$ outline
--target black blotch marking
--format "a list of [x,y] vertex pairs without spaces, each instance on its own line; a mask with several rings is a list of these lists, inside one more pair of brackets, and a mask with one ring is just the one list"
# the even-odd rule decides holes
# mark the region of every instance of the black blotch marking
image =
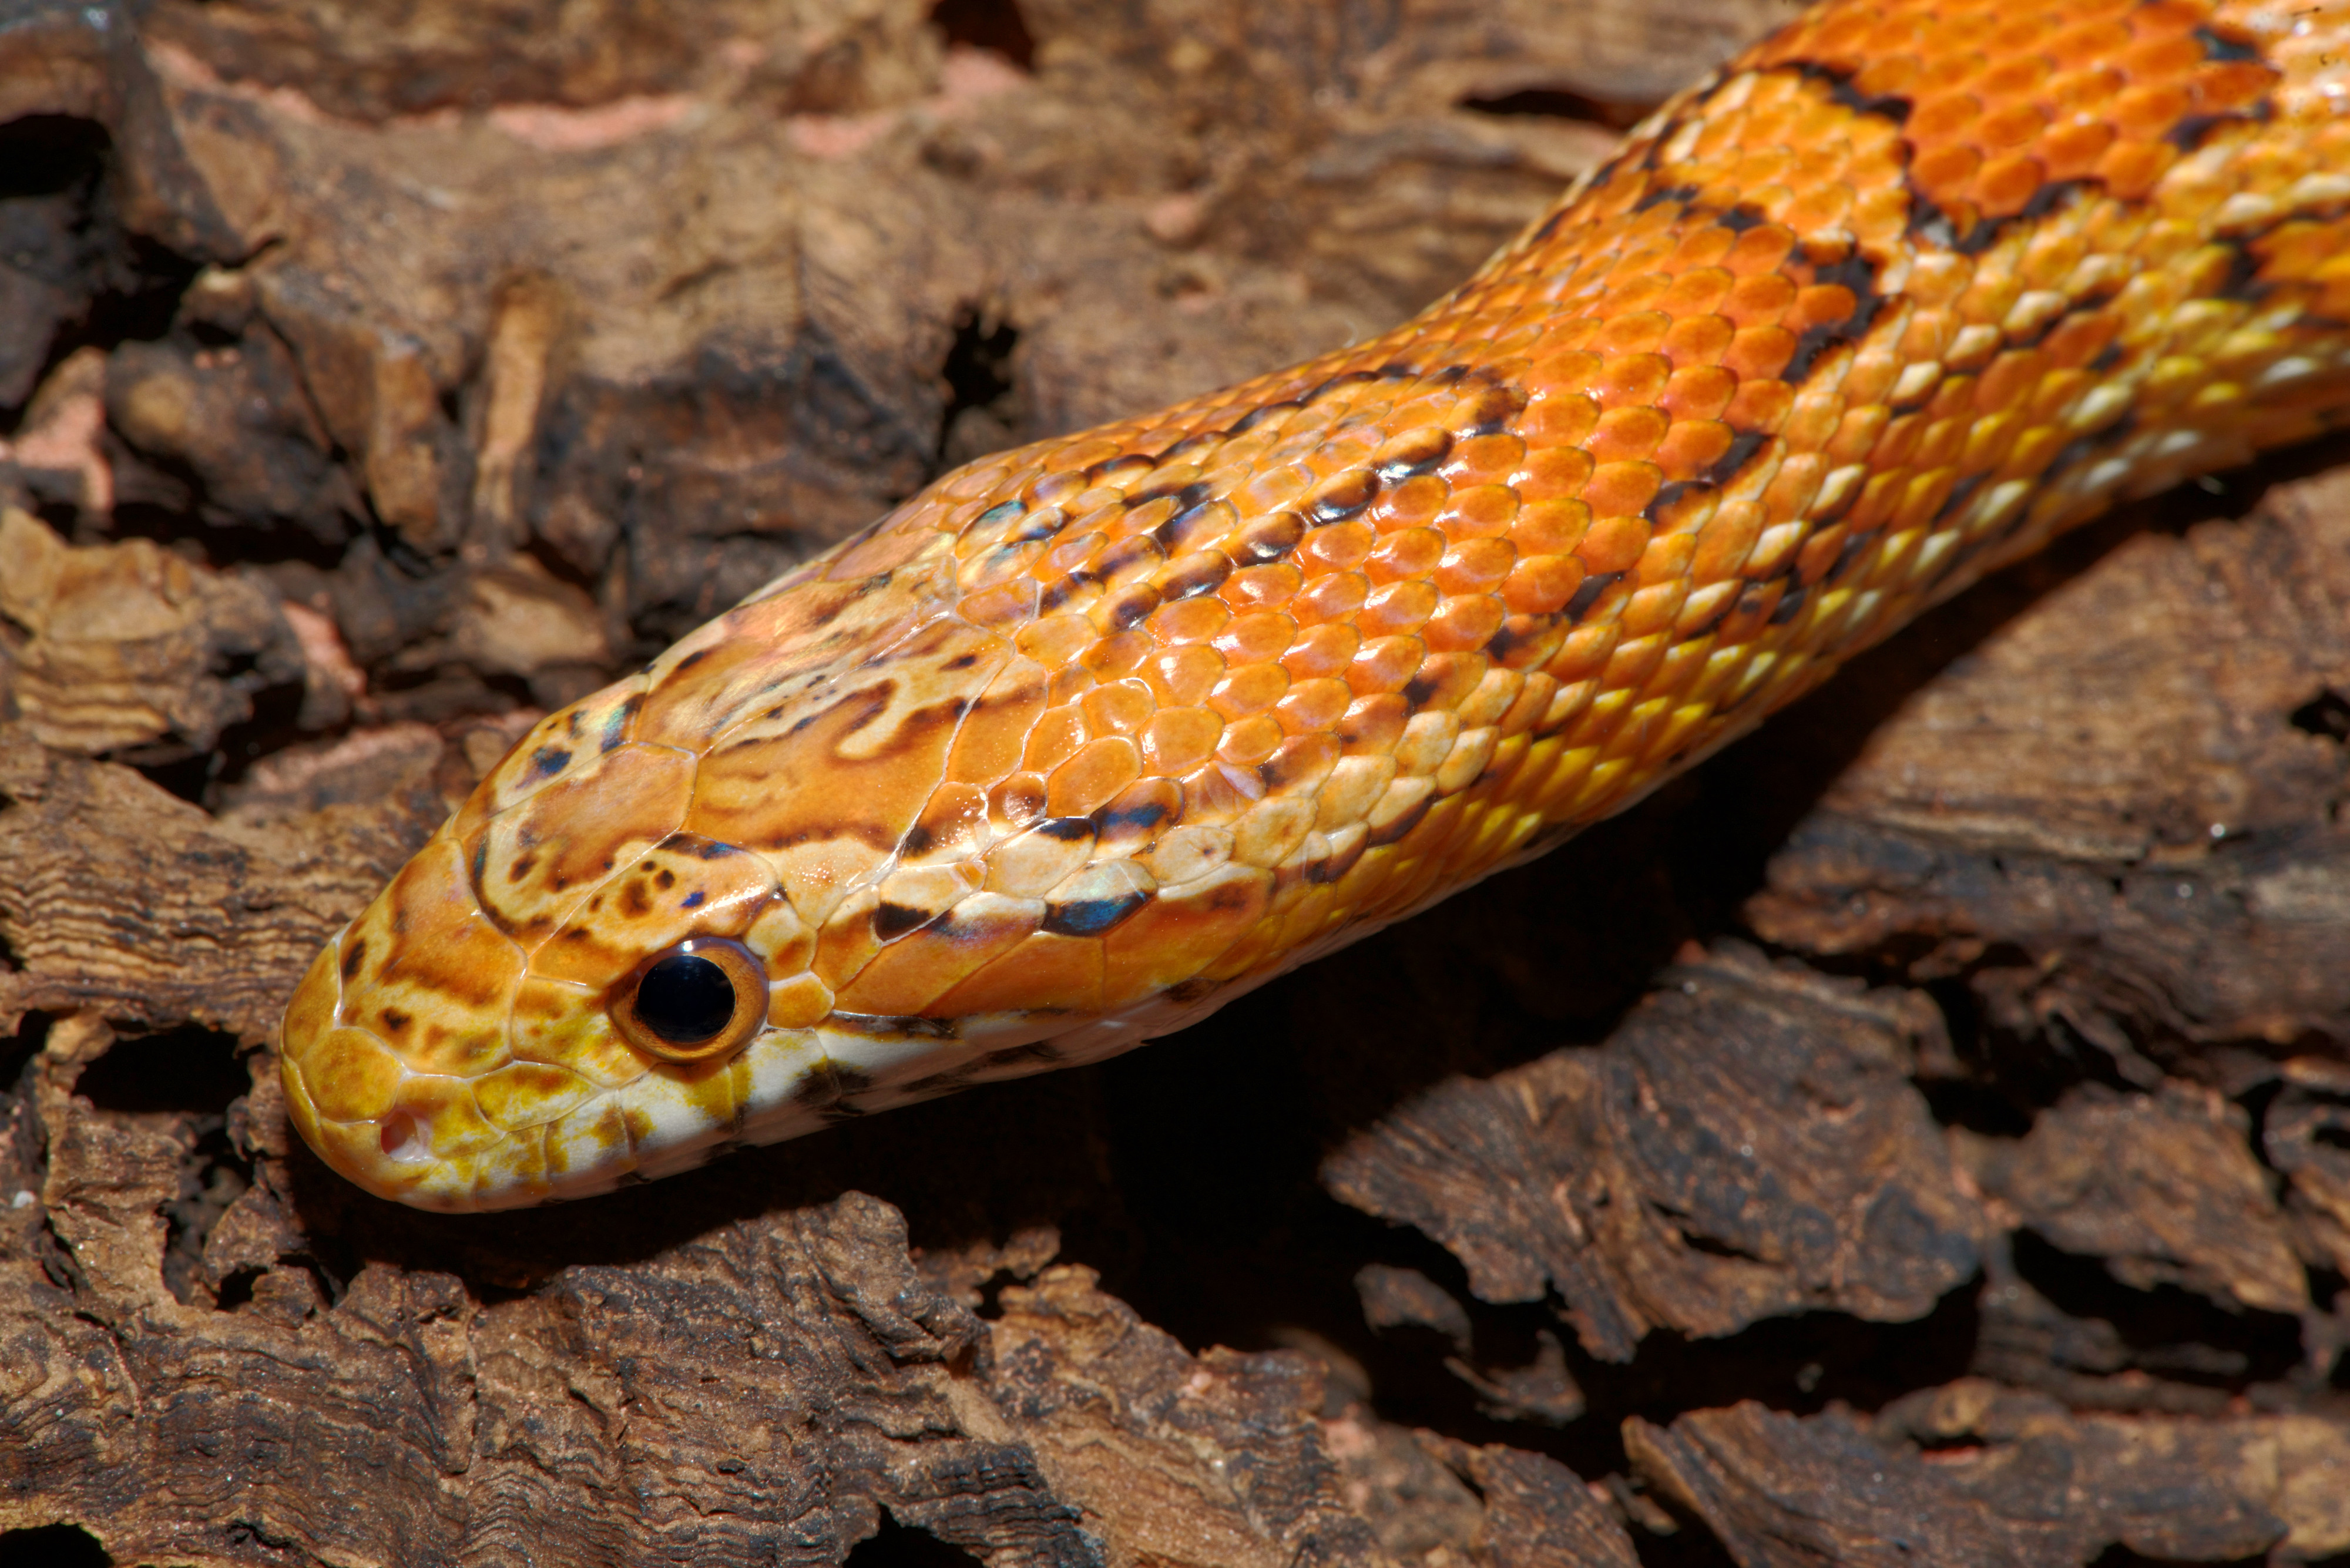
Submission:
[[1025,504],[1016,499],[1001,503],[983,512],[966,527],[966,533],[982,531],[1021,515],[1026,511]]
[[1685,503],[1697,504],[1711,498],[1717,493],[1717,486],[1701,480],[1675,480],[1662,485],[1640,515],[1654,524],[1668,521],[1673,513]]
[[1098,810],[1088,819],[1063,819],[1067,820],[1090,820],[1103,837],[1114,837],[1130,834],[1140,836],[1153,833],[1170,815],[1170,808],[1159,800],[1147,799],[1135,805],[1116,809],[1106,806]]
[[350,949],[342,957],[339,967],[342,979],[347,982],[353,981],[363,964],[367,950],[364,939],[352,943]]
[[1302,403],[1292,400],[1284,400],[1263,405],[1251,410],[1233,424],[1230,432],[1236,435],[1247,433],[1277,411],[1294,410],[1301,407]]
[[1318,493],[1308,510],[1316,525],[1325,525],[1352,518],[1367,507],[1379,493],[1380,485],[1378,476],[1368,469],[1350,471],[1336,477]]
[[1596,604],[1602,596],[1620,579],[1622,573],[1604,573],[1586,576],[1565,607],[1563,613],[1566,619],[1576,622]]
[[1123,502],[1128,511],[1162,499],[1173,498],[1179,513],[1199,505],[1209,498],[1212,488],[1205,481],[1192,481],[1180,485],[1153,484],[1127,496]]
[[2350,743],[2350,700],[2331,688],[2324,688],[2310,700],[2288,714],[2288,721],[2296,730],[2340,743]]
[[941,667],[941,670],[957,671],[973,667],[980,660],[977,652],[966,652],[942,663]]
[[1835,559],[1824,575],[1822,580],[1824,584],[1832,585],[1844,574],[1878,535],[1874,531],[1847,536]]
[[1422,455],[1403,454],[1376,466],[1373,472],[1383,483],[1392,484],[1412,476],[1430,472],[1450,453],[1454,440],[1451,432],[1426,426],[1428,451]]
[[1112,898],[1076,900],[1059,904],[1049,904],[1040,929],[1045,932],[1076,937],[1099,936],[1126,920],[1151,898],[1150,893],[1129,891]]
[[1739,203],[1717,214],[1715,220],[1718,225],[1725,228],[1735,234],[1742,234],[1762,226],[1770,222],[1767,214],[1749,204]]
[[1905,125],[1914,105],[1908,98],[1896,94],[1869,95],[1858,89],[1849,76],[1822,68],[1819,74],[1831,79],[1830,97],[1834,101],[1857,113],[1885,119],[1896,125]]
[[2193,35],[2202,47],[2208,60],[2230,62],[2260,61],[2263,54],[2256,43],[2226,36],[2208,26],[2199,26],[2193,30]]
[[685,673],[710,655],[712,649],[707,647],[695,650],[684,657],[674,666],[670,673],[672,677]]
[[[476,843],[472,855],[469,878],[475,888],[481,888],[485,880],[488,836],[485,831]],[[531,840],[525,824],[525,831],[521,836],[527,845]]]
[[1109,604],[1105,610],[1105,620],[1112,633],[1120,633],[1131,629],[1159,607],[1160,599],[1157,591],[1146,584],[1133,585]]
[[2231,111],[2195,114],[2183,117],[2166,133],[2164,140],[2183,151],[2193,151],[2200,149],[2216,130],[2226,125],[2264,122],[2269,117],[2263,102],[2250,111]]
[[413,1021],[411,1016],[398,1008],[387,1006],[380,1010],[379,1015],[387,1033],[396,1037],[405,1032]]
[[1060,842],[1077,842],[1091,836],[1095,830],[1093,818],[1088,815],[1045,818],[1034,825],[1033,831]]
[[1187,456],[1194,451],[1219,442],[1225,438],[1226,432],[1204,430],[1183,438],[1176,442],[1161,454],[1161,461],[1166,462]]
[[1949,495],[1934,515],[1933,522],[1939,523],[1955,516],[1969,504],[1990,477],[1987,471],[1968,475],[1956,483]]
[[1735,435],[1727,451],[1702,475],[1704,482],[1718,488],[1728,485],[1772,439],[1767,433],[1760,431],[1745,431]]
[[1526,404],[1523,396],[1512,388],[1494,386],[1481,394],[1471,414],[1471,421],[1463,432],[1464,437],[1472,438],[1503,433]]
[[1769,590],[1766,581],[1751,582],[1742,589],[1735,603],[1734,611],[1738,615],[1750,618],[1761,613]]
[[927,854],[936,844],[937,836],[933,831],[924,826],[918,824],[908,829],[901,837],[898,852],[900,858],[917,858]]
[[2230,250],[2229,269],[2214,291],[2219,296],[2256,303],[2272,292],[2271,287],[2258,280],[2262,261],[2253,252],[2251,244],[2241,240],[2221,241]]
[[[1496,663],[1505,663],[1509,656],[1521,647],[1534,640],[1532,633],[1516,624],[1522,618],[1513,617],[1506,619],[1482,650]],[[1546,617],[1542,618],[1545,624],[1552,618]],[[1523,618],[1530,621],[1533,618]]]
[[660,889],[666,891],[674,887],[676,883],[675,872],[664,867],[657,871],[653,878],[655,884]]
[[1206,553],[1207,559],[1193,562],[1157,585],[1166,602],[1177,602],[1211,591],[1222,585],[1232,575],[1233,563],[1220,552]]
[[1235,548],[1253,564],[1263,564],[1279,560],[1292,552],[1302,539],[1305,529],[1304,521],[1294,512],[1281,512],[1251,523],[1241,533],[1235,542]]
[[1181,495],[1189,495],[1195,490],[1203,493],[1197,497],[1182,502],[1181,509],[1149,532],[1149,536],[1170,556],[1180,552],[1192,535],[1200,531],[1216,513],[1205,493],[1206,484],[1185,486]]
[[905,905],[884,900],[877,908],[872,917],[872,929],[879,940],[887,942],[918,929],[934,919],[937,912],[914,906]]
[[2136,429],[2137,418],[2133,411],[2126,409],[2115,421],[2101,430],[2076,436],[2059,449],[2041,473],[2039,483],[2045,484],[2059,478],[2079,465],[2096,457],[2102,448],[2126,438]]
[[688,895],[681,903],[681,909],[691,909],[700,907],[705,900],[706,895],[704,890],[697,889]]
[[1164,552],[1148,534],[1120,541],[1111,545],[1096,562],[1087,574],[1096,580],[1104,582],[1114,581],[1137,566],[1164,558]]
[[1402,689],[1401,693],[1409,706],[1416,711],[1424,706],[1435,694],[1441,685],[1441,680],[1424,673],[1416,674]]
[[1365,383],[1377,378],[1373,371],[1357,370],[1333,377],[1315,386],[1300,396],[1300,406],[1308,406],[1333,390],[1346,386]]
[[1644,212],[1658,206],[1671,203],[1685,205],[1693,204],[1701,193],[1700,187],[1694,184],[1680,184],[1650,191],[1636,202],[1633,211]]
[[1772,613],[1769,624],[1784,625],[1792,621],[1800,611],[1808,595],[1808,589],[1800,584],[1791,585]]
[[631,695],[607,718],[601,741],[601,750],[607,753],[625,742],[625,732],[644,704],[644,693],[639,692]]
[[1790,362],[1781,374],[1782,380],[1795,385],[1807,379],[1819,357],[1834,345],[1857,341],[1865,337],[1886,302],[1877,287],[1877,270],[1866,257],[1857,254],[1814,269],[1814,277],[1817,285],[1844,286],[1850,290],[1856,301],[1854,309],[1842,322],[1814,326],[1802,333]]
[[1042,590],[1038,598],[1038,615],[1048,614],[1057,610],[1071,600],[1086,587],[1098,583],[1100,579],[1093,572],[1079,570],[1069,574]]

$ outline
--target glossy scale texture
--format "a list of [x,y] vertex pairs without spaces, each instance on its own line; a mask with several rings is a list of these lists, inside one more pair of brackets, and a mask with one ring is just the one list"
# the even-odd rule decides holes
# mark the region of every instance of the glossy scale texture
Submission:
[[[690,636],[648,669],[540,722],[378,900],[323,951],[286,1012],[282,1062],[296,1122],[331,1165],[373,1191],[432,1208],[495,1208],[590,1193],[868,1110],[1120,1051],[1607,815],[1804,691],[1921,608],[2108,504],[2342,422],[2350,403],[2350,0],[2276,9],[2195,0],[1831,0],[1670,104],[1462,288],[1387,336],[1173,409],[974,462]],[[766,1020],[741,1047],[681,1063],[629,1045],[610,1016],[645,961],[689,937],[733,939],[767,974]]]

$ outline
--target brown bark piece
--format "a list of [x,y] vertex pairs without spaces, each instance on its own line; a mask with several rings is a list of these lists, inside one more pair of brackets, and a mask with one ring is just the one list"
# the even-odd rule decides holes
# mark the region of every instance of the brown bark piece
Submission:
[[1600,1051],[1564,1050],[1491,1079],[1444,1082],[1336,1150],[1323,1168],[1330,1190],[1367,1211],[1419,1226],[1459,1255],[1480,1298],[1499,1303],[1542,1300],[1552,1290],[1591,1355],[1623,1361],[1658,1327],[1694,1335],[1723,1335],[1773,1314],[1827,1306],[1881,1320],[1916,1317],[1974,1270],[1982,1216],[1952,1185],[1948,1154],[1908,1076],[1918,1031],[1939,1026],[1904,992],[1874,992],[1771,965],[1733,947],[1679,965]]
[[329,934],[419,847],[448,807],[432,775],[439,756],[409,754],[407,769],[380,800],[296,815],[260,805],[216,818],[161,789],[131,769],[47,750],[20,729],[0,731],[0,858],[13,872],[0,880],[0,939],[18,967],[0,975],[0,1023],[12,1028],[26,1010],[88,1010],[162,1028],[192,1020],[257,1043],[271,1035],[289,989]]
[[2264,1175],[2247,1143],[2243,1115],[2211,1091],[2173,1082],[2158,1095],[2124,1096],[2090,1087],[2043,1113],[2009,1158],[1981,1174],[2028,1226],[2066,1251],[2102,1258],[2118,1280],[2141,1290],[2169,1282],[2265,1312],[2297,1313],[2310,1305],[2305,1274]]
[[2166,1043],[2350,1039],[2350,754],[2326,717],[2350,691],[2350,480],[2338,472],[2278,487],[2243,521],[2204,523],[2181,538],[2141,535],[1984,642],[1882,724],[1773,863],[1748,917],[1767,939],[1820,953],[1903,950],[1920,977],[1966,971],[2000,1023],[2026,1032],[2063,1023],[2123,1058]]
[[[32,740],[59,751],[92,753],[117,752],[157,762],[210,751],[229,726],[251,716],[254,691],[304,678],[301,648],[269,592],[255,583],[199,568],[140,538],[101,548],[74,549],[26,511],[0,507],[0,702],[14,702]],[[224,666],[240,667],[224,679]]]

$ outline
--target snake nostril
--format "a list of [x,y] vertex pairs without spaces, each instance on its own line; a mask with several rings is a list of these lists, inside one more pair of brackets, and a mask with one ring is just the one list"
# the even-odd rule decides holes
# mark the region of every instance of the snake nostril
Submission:
[[396,1161],[410,1163],[429,1158],[429,1150],[413,1116],[405,1112],[396,1112],[384,1119],[380,1131],[380,1147],[385,1156]]

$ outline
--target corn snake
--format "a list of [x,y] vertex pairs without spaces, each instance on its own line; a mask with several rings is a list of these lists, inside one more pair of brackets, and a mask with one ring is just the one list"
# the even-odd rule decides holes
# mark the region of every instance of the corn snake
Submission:
[[293,1119],[329,1164],[373,1191],[431,1208],[498,1208],[587,1194],[966,1085],[1094,1060],[1184,1025],[1251,986],[1565,838],[1749,728],[1929,605],[2108,505],[2342,422],[2350,396],[2350,5],[1830,0],[1670,102],[1465,285],[1393,332],[1172,409],[981,459],[686,638],[648,668],[538,723],[373,905],[321,952],[287,1009],[281,1061]]

